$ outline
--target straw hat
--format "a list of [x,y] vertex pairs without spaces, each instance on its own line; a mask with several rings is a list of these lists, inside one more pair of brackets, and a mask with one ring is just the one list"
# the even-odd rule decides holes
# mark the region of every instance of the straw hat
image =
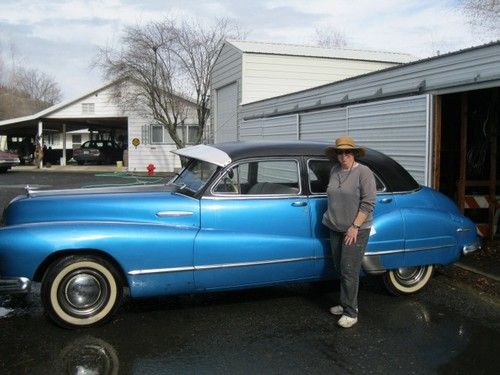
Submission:
[[340,136],[335,141],[335,146],[329,146],[325,149],[325,153],[328,157],[332,158],[336,156],[336,151],[341,150],[352,150],[357,152],[357,156],[365,156],[365,149],[360,146],[356,145],[352,137],[346,136]]

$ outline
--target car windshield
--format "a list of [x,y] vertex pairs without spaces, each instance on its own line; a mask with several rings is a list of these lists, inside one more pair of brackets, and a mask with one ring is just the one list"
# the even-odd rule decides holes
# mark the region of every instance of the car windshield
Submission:
[[180,188],[180,190],[186,190],[194,194],[200,191],[207,183],[213,175],[217,170],[218,166],[214,164],[208,162],[195,159],[192,159],[188,164],[172,182],[174,184]]

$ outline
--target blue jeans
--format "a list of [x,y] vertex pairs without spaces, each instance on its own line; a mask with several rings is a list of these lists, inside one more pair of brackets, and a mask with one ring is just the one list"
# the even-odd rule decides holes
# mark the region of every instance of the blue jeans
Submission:
[[359,285],[359,275],[361,267],[361,263],[368,241],[370,229],[359,229],[356,243],[347,246],[344,242],[345,233],[341,232],[330,231],[330,242],[334,265],[341,277],[340,281],[341,285],[340,292],[340,303],[344,310],[343,314],[351,317],[356,318],[358,314],[358,305],[357,300]]

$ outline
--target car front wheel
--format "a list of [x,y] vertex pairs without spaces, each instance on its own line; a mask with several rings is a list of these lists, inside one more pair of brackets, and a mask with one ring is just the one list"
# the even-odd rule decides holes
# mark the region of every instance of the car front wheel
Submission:
[[387,271],[383,276],[384,283],[389,292],[396,295],[402,295],[416,293],[425,287],[431,278],[434,269],[433,265],[422,265],[424,266],[408,267],[395,269]]
[[123,290],[118,272],[109,262],[102,258],[91,256],[69,256],[58,260],[49,267],[42,280],[41,293],[42,302],[49,317],[60,326],[67,328],[74,328],[89,327],[103,322],[109,319],[117,309],[123,297]]

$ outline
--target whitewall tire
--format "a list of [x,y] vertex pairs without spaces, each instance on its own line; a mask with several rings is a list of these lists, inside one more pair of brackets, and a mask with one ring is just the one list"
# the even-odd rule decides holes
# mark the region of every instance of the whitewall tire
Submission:
[[58,260],[49,267],[42,280],[41,292],[42,302],[49,317],[59,325],[68,328],[76,328],[87,327],[102,323],[110,318],[119,306],[123,296],[123,286],[120,281],[120,277],[114,266],[104,259],[94,256],[82,256],[72,255]]
[[396,269],[387,271],[383,276],[384,283],[389,292],[396,295],[401,295],[417,293],[425,287],[431,279],[434,269],[433,265],[422,265],[424,266],[408,267]]

